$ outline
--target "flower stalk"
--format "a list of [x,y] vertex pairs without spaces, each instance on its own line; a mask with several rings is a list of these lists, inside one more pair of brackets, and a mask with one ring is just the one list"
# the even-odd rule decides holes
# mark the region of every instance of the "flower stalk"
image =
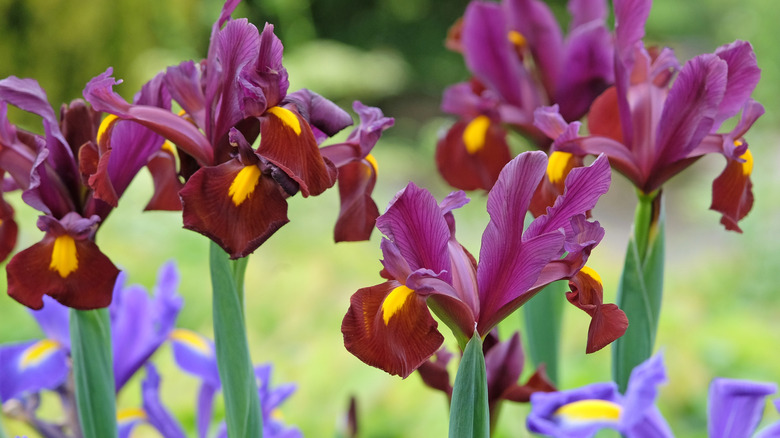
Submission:
[[549,380],[554,384],[558,384],[558,362],[563,316],[563,305],[565,301],[564,296],[569,290],[567,283],[562,280],[549,285],[540,293],[535,296],[523,306],[523,318],[526,329],[526,348],[535,367],[545,364],[545,371]]
[[213,320],[218,370],[223,387],[226,411],[228,435],[232,437],[244,437],[249,438],[262,437],[263,432],[262,418],[257,384],[248,346],[245,325],[243,284],[247,261],[246,257],[235,260],[229,260],[227,255],[216,243],[210,242],[210,265],[213,294]]

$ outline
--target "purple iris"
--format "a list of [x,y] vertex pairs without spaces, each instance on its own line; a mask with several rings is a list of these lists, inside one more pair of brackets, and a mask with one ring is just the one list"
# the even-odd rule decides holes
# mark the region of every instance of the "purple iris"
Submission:
[[565,119],[571,121],[581,118],[598,95],[614,82],[612,36],[604,24],[608,12],[605,0],[569,0],[568,8],[572,18],[566,38],[550,9],[540,0],[504,0],[500,3],[472,0],[448,42],[450,47],[462,52],[467,66],[473,76],[470,81],[451,86],[444,93],[441,110],[461,117],[438,142],[436,158],[440,174],[453,186],[465,190],[482,189],[489,190],[497,179],[501,169],[511,158],[507,140],[507,127],[513,128],[525,136],[537,146],[546,149],[550,142],[533,124],[533,113],[536,107],[558,103]]
[[[580,122],[567,123],[558,105],[536,110],[535,125],[554,140],[553,150],[571,153],[577,156],[605,154],[609,156],[611,165],[625,176],[640,190],[646,194],[655,193],[668,180],[708,153],[721,153],[728,161],[725,170],[713,181],[713,197],[711,208],[722,214],[721,223],[729,230],[741,231],[737,224],[751,209],[753,202],[751,176],[753,159],[744,136],[753,124],[764,112],[764,108],[750,97],[760,78],[760,73],[752,47],[748,42],[739,41],[719,47],[714,53],[696,56],[681,67],[671,49],[646,48],[642,42],[644,27],[651,5],[651,0],[618,0],[614,2],[616,20],[615,59],[615,86],[608,89],[595,100],[587,116],[590,135],[579,136]],[[740,119],[730,131],[721,131],[723,122],[741,113]]]
[[[143,287],[137,285],[125,286],[125,273],[121,273],[116,283],[114,293],[116,298],[109,309],[111,324],[115,386],[117,393],[135,373],[168,338],[174,327],[176,318],[182,306],[182,300],[177,291],[179,279],[174,263],[167,263],[159,270],[157,283],[151,297]],[[70,369],[69,361],[70,347],[68,308],[45,296],[46,304],[43,309],[31,312],[44,333],[45,339],[0,346],[0,401],[4,402],[13,399],[23,399],[44,390],[68,391],[65,385]]]
[[351,297],[351,305],[341,325],[346,348],[363,361],[391,373],[406,377],[437,351],[443,341],[428,306],[449,326],[462,345],[477,331],[484,337],[502,320],[516,310],[549,283],[563,279],[571,280],[572,291],[568,297],[571,302],[591,315],[593,321],[588,338],[588,351],[595,351],[622,335],[627,325],[625,314],[612,304],[603,304],[601,285],[595,272],[584,267],[591,250],[599,243],[605,232],[598,223],[588,221],[585,214],[608,189],[610,181],[609,165],[605,157],[598,158],[591,166],[574,169],[566,179],[566,191],[547,212],[530,223],[524,232],[523,226],[530,201],[547,168],[547,156],[542,152],[525,152],[507,164],[489,195],[487,206],[491,219],[483,235],[479,262],[455,239],[455,223],[452,211],[469,202],[463,192],[453,192],[439,204],[429,192],[411,183],[392,200],[387,210],[377,221],[377,226],[386,237],[381,243],[385,283],[359,290]]
[[527,418],[527,424],[530,431],[548,436],[567,438],[593,437],[600,429],[615,429],[628,438],[651,438],[673,437],[671,431],[655,405],[655,400],[658,394],[658,386],[666,382],[666,376],[661,355],[656,355],[633,369],[625,395],[620,395],[614,382],[598,383],[567,391],[553,392],[538,392],[531,395],[531,411]]
[[[710,438],[749,437],[755,432],[761,420],[766,402],[766,397],[777,393],[777,385],[773,384],[743,380],[720,378],[715,378],[710,385],[708,413],[709,421],[708,429]],[[776,422],[761,430],[755,437],[760,438],[780,437],[780,422]],[[780,411],[780,400],[774,400],[775,408]]]

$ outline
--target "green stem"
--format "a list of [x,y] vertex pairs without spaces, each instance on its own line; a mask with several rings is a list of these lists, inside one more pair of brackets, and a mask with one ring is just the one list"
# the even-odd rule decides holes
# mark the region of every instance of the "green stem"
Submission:
[[564,303],[565,299],[564,295],[568,288],[567,282],[561,281],[550,284],[522,306],[526,330],[525,334],[527,350],[536,368],[544,363],[547,376],[556,385],[558,381],[558,359],[562,325]]
[[475,438],[488,438],[490,434],[490,417],[488,403],[488,394],[485,361],[482,349],[482,341],[479,334],[475,332],[465,349],[459,365],[454,385],[450,411],[449,434],[450,438],[470,437]]
[[631,235],[628,244],[625,263],[617,293],[617,304],[626,314],[630,323],[625,334],[614,343],[612,348],[613,366],[613,376],[621,391],[625,391],[631,371],[638,365],[650,357],[653,350],[657,330],[663,291],[664,257],[665,248],[664,235],[665,221],[660,191],[647,195],[640,193]]
[[224,251],[212,241],[210,247],[210,265],[213,294],[213,317],[215,342],[219,374],[222,382],[226,410],[228,434],[231,438],[253,438],[262,437],[262,417],[257,385],[248,345],[245,324],[243,288],[247,259],[229,260]]
[[84,438],[108,438],[117,436],[116,419],[115,383],[113,373],[110,323],[108,309],[86,311],[72,310],[70,316],[71,352],[73,364],[74,381],[78,414]]

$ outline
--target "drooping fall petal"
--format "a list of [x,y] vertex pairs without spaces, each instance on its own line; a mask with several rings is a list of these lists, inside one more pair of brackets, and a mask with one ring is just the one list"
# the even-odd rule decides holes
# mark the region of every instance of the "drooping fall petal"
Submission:
[[287,217],[287,204],[276,182],[262,172],[258,165],[243,166],[238,160],[232,160],[218,166],[200,168],[186,183],[180,193],[183,205],[184,227],[202,234],[215,241],[234,259],[246,256],[252,252],[281,227],[289,221]]
[[728,230],[741,232],[738,222],[746,216],[752,208],[754,200],[752,189],[751,175],[753,164],[752,154],[748,149],[743,156],[744,162],[729,159],[725,169],[713,182],[712,202],[709,208],[722,214],[721,222]]
[[371,196],[376,180],[376,173],[372,164],[361,161],[354,161],[339,168],[338,177],[339,193],[341,201],[341,206],[334,233],[335,242],[368,240],[379,215],[379,210]]
[[342,322],[342,330],[346,349],[369,365],[377,367],[391,374],[405,378],[409,375],[438,350],[444,339],[437,329],[438,324],[431,316],[424,299],[405,286],[392,280],[376,286],[360,289],[352,296],[350,307]]
[[586,353],[592,353],[606,346],[624,334],[629,322],[624,312],[614,304],[603,304],[603,289],[600,278],[596,272],[586,267],[570,280],[570,287],[572,291],[566,294],[569,302],[589,314],[592,319],[589,328]]

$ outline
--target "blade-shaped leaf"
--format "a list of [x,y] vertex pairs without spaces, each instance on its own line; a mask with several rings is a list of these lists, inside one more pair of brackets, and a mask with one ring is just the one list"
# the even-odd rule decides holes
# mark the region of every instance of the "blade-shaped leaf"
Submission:
[[566,301],[565,294],[568,290],[567,282],[563,281],[558,281],[547,286],[529,301],[522,306],[525,325],[526,348],[536,368],[545,363],[545,370],[550,381],[557,385],[558,369],[558,359],[563,313],[563,305]]
[[475,332],[472,338],[467,344],[459,366],[453,390],[450,412],[449,438],[474,437],[481,437],[488,438],[490,434],[490,418],[488,404],[488,394],[485,361],[482,349],[482,343],[479,334]]
[[665,239],[664,233],[665,217],[659,193],[658,198],[641,196],[637,209],[634,226],[628,245],[625,263],[617,293],[617,306],[625,312],[629,325],[624,335],[613,343],[612,351],[613,365],[613,377],[622,392],[626,389],[629,377],[633,368],[649,358],[652,354],[657,330],[663,290]]
[[210,265],[213,294],[213,319],[216,351],[219,373],[223,388],[226,410],[228,433],[229,437],[248,438],[262,437],[263,427],[257,384],[252,364],[246,335],[243,296],[243,282],[247,258],[231,261],[223,250],[217,244],[210,242]]
[[71,347],[78,416],[84,438],[108,438],[117,436],[115,390],[112,361],[111,333],[108,309],[99,309],[86,311],[72,310],[70,320]]

